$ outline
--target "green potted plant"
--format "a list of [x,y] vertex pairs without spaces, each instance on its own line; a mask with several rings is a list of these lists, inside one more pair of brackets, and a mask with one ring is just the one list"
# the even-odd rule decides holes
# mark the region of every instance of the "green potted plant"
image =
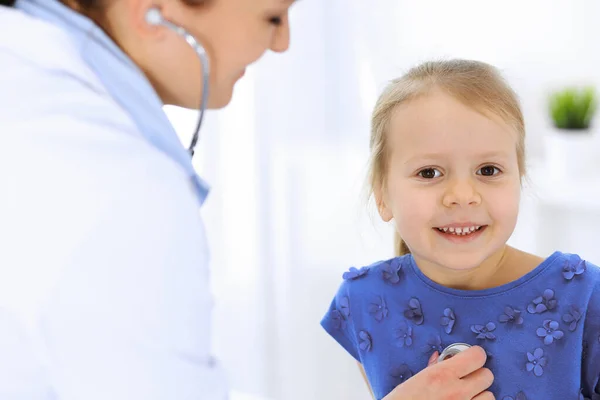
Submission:
[[546,142],[546,158],[553,177],[568,179],[573,179],[599,166],[594,164],[600,157],[600,150],[595,140],[593,121],[597,108],[597,94],[595,88],[591,86],[584,87],[567,87],[549,94],[548,110],[553,129]]
[[580,89],[571,87],[556,92],[551,95],[549,105],[551,118],[555,127],[567,133],[585,133],[589,132],[590,125],[597,109],[597,97],[594,87],[587,87]]

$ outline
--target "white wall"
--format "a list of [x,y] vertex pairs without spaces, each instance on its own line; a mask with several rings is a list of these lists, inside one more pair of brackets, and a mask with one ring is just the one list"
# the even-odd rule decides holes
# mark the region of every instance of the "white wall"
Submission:
[[[595,169],[585,170],[566,182],[552,178],[543,163],[544,137],[549,133],[545,98],[550,89],[571,83],[600,83],[600,3],[596,0],[553,1],[549,0],[417,0],[305,0],[298,2],[292,14],[292,49],[285,55],[267,57],[254,67],[236,90],[236,98],[228,109],[211,115],[203,132],[200,167],[214,186],[205,210],[213,251],[216,305],[216,351],[229,369],[233,387],[246,391],[269,396],[274,400],[367,399],[369,395],[351,358],[317,326],[347,267],[387,257],[391,252],[391,230],[374,218],[371,223],[359,197],[367,154],[369,112],[382,85],[414,64],[432,58],[466,57],[487,61],[500,67],[521,98],[528,128],[532,186],[526,190],[518,227],[510,243],[545,256],[555,249],[580,252],[587,258],[600,264],[600,246],[596,246],[596,227],[600,225],[600,201]],[[169,110],[183,137],[193,125],[190,113]],[[595,144],[600,159],[600,145]],[[559,195],[551,194],[557,186]]]
[[[551,88],[573,83],[600,83],[600,26],[597,19],[600,14],[600,3],[594,0],[574,0],[564,1],[542,0],[513,0],[497,1],[457,0],[453,1],[433,0],[415,1],[400,0],[392,2],[379,1],[376,6],[365,2],[362,6],[366,18],[372,19],[370,25],[361,32],[370,42],[371,53],[378,59],[376,78],[378,82],[398,74],[415,63],[433,58],[472,58],[492,63],[500,68],[521,97],[531,139],[530,144],[532,155],[542,154],[539,139],[546,127],[545,109],[546,95]],[[390,39],[388,31],[390,25],[395,31]]]

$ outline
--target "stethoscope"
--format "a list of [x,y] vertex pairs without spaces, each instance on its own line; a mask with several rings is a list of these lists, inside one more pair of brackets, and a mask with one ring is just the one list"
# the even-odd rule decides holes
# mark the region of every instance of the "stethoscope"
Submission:
[[439,356],[437,361],[440,362],[453,357],[454,356],[459,353],[466,350],[471,347],[469,344],[461,343],[454,343],[445,348]]
[[208,98],[209,90],[210,65],[207,53],[203,45],[193,36],[182,27],[175,24],[165,19],[158,8],[150,8],[146,14],[146,21],[151,25],[167,27],[182,37],[194,50],[201,62],[203,78],[203,82],[200,107],[198,120],[195,129],[188,151],[193,158],[199,136],[199,132],[202,124]]

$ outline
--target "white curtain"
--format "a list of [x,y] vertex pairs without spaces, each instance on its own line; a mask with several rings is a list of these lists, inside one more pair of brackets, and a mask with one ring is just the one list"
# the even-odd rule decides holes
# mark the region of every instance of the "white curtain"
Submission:
[[[211,243],[215,302],[215,351],[228,371],[233,388],[274,400],[364,400],[370,396],[354,361],[318,325],[341,281],[341,273],[351,266],[367,264],[391,255],[391,227],[380,222],[378,216],[364,203],[363,188],[368,155],[369,115],[378,94],[385,83],[418,62],[431,58],[469,57],[491,62],[502,68],[522,99],[529,130],[529,146],[535,162],[542,152],[541,140],[547,124],[544,112],[544,97],[550,83],[567,83],[570,78],[600,80],[600,45],[587,39],[592,25],[600,38],[600,28],[595,25],[600,6],[585,0],[549,4],[547,0],[491,2],[468,0],[453,1],[363,0],[302,0],[291,10],[292,50],[282,55],[269,55],[249,71],[237,87],[233,103],[223,111],[210,114],[203,129],[197,166],[214,188],[203,210]],[[536,251],[534,197],[526,196],[520,223],[512,242],[525,250]],[[195,113],[169,108],[168,113],[186,144],[195,121]]]

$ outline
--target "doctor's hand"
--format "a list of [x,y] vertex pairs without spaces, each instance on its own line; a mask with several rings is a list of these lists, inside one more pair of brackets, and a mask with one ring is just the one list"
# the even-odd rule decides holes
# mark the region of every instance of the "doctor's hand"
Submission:
[[428,367],[398,386],[382,400],[491,400],[495,399],[494,395],[487,390],[493,382],[494,376],[490,370],[483,367],[488,357],[482,347],[474,346],[442,362],[436,363],[437,351],[431,358]]

